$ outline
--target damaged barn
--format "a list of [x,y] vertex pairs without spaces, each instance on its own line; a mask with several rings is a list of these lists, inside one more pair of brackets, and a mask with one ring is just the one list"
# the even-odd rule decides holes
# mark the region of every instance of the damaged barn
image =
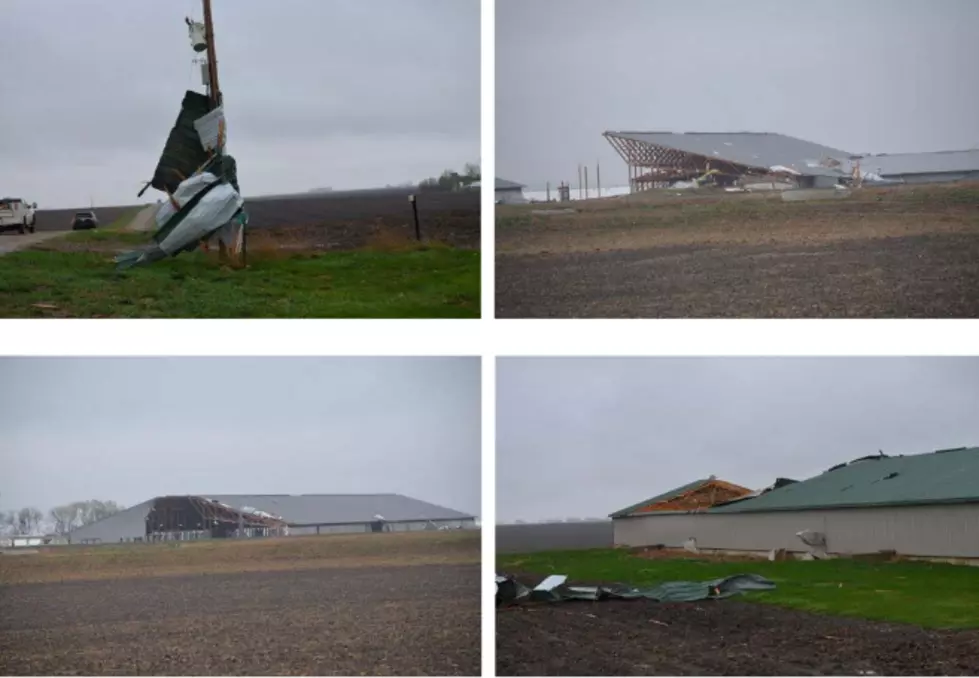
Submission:
[[853,175],[853,154],[789,136],[774,133],[626,132],[606,131],[603,136],[628,165],[630,192],[639,192],[654,188],[695,188],[706,185],[737,189],[768,188],[829,188],[850,181]]
[[154,499],[146,517],[146,541],[190,540],[195,539],[271,536],[284,536],[288,534],[287,524],[282,518],[251,507],[236,508],[216,500],[194,496],[168,496]]
[[99,521],[76,529],[67,536],[70,543],[106,543],[246,537],[287,536],[350,533],[366,533],[461,529],[475,528],[475,516],[398,494],[371,494],[231,495],[211,494],[207,495],[170,495],[153,498]]
[[781,479],[766,489],[721,501],[705,500],[693,505],[682,501],[705,491],[712,481],[700,481],[612,514],[616,546],[683,548],[693,550],[766,554],[782,552],[810,557],[890,553],[911,557],[942,559],[979,559],[979,448],[962,447],[915,455],[890,456],[880,453],[838,464],[818,476],[800,481]]

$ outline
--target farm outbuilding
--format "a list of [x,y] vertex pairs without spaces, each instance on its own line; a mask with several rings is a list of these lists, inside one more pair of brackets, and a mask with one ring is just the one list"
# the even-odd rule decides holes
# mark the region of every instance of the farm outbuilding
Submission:
[[778,133],[754,133],[606,131],[603,135],[627,164],[630,192],[702,182],[724,187],[734,186],[778,189],[801,188],[830,188],[858,179],[874,182],[911,184],[979,180],[979,149],[901,154],[860,155]]
[[926,454],[893,456],[878,454],[839,464],[808,480],[778,482],[770,488],[722,503],[673,510],[617,512],[613,516],[615,545],[681,547],[693,539],[698,549],[713,551],[766,552],[777,549],[800,553],[812,552],[811,544],[804,543],[799,533],[814,535],[823,542],[820,548],[831,554],[859,554],[892,551],[906,556],[932,558],[979,558],[979,448],[955,448]]
[[522,204],[528,202],[523,193],[524,185],[519,183],[499,178],[495,178],[495,202],[498,204]]
[[934,152],[928,153],[888,154],[864,156],[859,159],[861,172],[869,173],[884,180],[909,184],[935,183],[974,180],[979,180],[979,149],[971,150]]
[[341,495],[187,495],[156,497],[95,523],[76,529],[69,534],[70,543],[106,543],[213,538],[405,531],[473,528],[475,524],[475,516],[397,494]]

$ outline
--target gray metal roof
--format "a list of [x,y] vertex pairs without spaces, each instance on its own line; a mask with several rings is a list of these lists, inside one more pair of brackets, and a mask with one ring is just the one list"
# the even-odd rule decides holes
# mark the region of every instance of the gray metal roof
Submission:
[[387,521],[457,520],[473,518],[474,516],[398,494],[379,494],[347,495],[305,494],[301,495],[196,495],[224,503],[236,509],[247,507],[258,509],[283,518],[291,525],[335,524],[372,522],[375,515],[381,515]]
[[933,152],[927,153],[890,154],[865,156],[860,159],[861,171],[877,173],[881,176],[892,176],[908,174],[919,174],[963,172],[979,171],[979,149],[971,150]]
[[495,180],[495,190],[509,190],[520,189],[524,188],[524,185],[519,183],[496,177]]
[[[742,165],[767,169],[775,165],[790,167],[802,174],[812,176],[843,176],[852,153],[777,133],[758,133],[750,132],[718,133],[688,132],[684,133],[662,132],[620,132],[610,131],[605,134],[666,147],[709,158],[715,158]],[[816,166],[827,157],[840,162],[840,170]]]
[[892,457],[875,455],[836,466],[813,478],[784,486],[753,498],[707,509],[711,513],[735,513],[874,506],[979,502],[979,448],[957,448],[925,454]]

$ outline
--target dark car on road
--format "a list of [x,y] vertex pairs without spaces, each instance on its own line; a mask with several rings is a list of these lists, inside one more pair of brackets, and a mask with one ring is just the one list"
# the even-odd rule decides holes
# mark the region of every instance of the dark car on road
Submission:
[[75,213],[71,226],[72,230],[84,230],[95,229],[98,225],[97,217],[93,211],[84,211]]

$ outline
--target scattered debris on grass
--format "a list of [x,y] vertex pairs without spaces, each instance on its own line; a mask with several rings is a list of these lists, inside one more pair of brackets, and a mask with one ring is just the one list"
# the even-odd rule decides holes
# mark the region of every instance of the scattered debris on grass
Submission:
[[496,575],[497,590],[496,597],[497,605],[506,605],[527,602],[565,602],[575,600],[593,601],[646,599],[661,602],[692,602],[711,599],[723,599],[750,591],[774,590],[775,584],[771,580],[756,574],[739,574],[702,582],[675,581],[644,588],[623,584],[591,586],[568,586],[566,575],[550,575],[532,589],[510,575]]

